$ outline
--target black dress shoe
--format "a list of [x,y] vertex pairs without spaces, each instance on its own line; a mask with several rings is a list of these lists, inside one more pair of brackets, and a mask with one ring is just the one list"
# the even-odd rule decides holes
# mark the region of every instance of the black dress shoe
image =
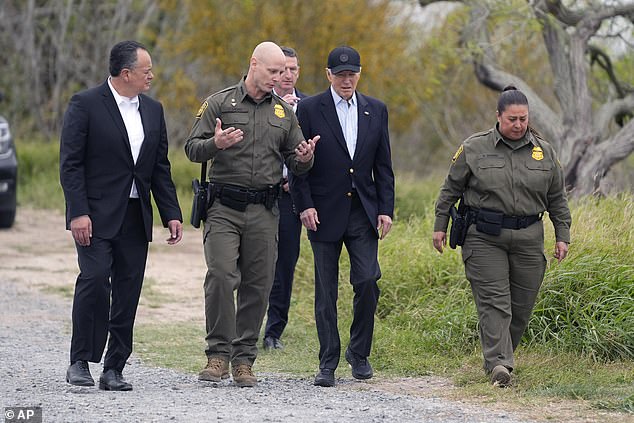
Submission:
[[363,380],[372,378],[373,374],[373,370],[367,358],[368,357],[362,357],[358,355],[351,351],[349,347],[345,351],[345,357],[348,362],[352,368],[352,376],[357,379],[361,379]]
[[121,372],[113,369],[109,369],[103,372],[99,380],[99,389],[111,391],[128,391],[132,390],[132,385],[124,380]]
[[266,336],[263,341],[263,346],[265,350],[279,349],[280,350],[284,349],[284,347],[280,340],[277,338],[269,336]]
[[320,370],[316,376],[314,380],[314,385],[317,386],[327,387],[331,387],[335,385],[334,369],[329,369],[325,368]]
[[79,386],[94,386],[94,381],[91,375],[87,361],[77,361],[70,365],[67,371],[66,376],[66,381],[72,385]]

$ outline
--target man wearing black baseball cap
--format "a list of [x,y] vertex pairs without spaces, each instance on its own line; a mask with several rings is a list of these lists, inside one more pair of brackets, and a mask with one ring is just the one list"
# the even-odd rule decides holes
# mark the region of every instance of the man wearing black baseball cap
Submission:
[[315,149],[313,168],[305,175],[291,177],[291,193],[303,225],[307,227],[315,262],[315,315],[320,347],[320,369],[313,383],[319,386],[335,386],[334,374],[340,360],[340,340],[337,325],[338,266],[342,245],[346,246],[350,260],[350,281],[354,291],[353,320],[350,330],[350,341],[344,356],[352,368],[352,376],[357,379],[370,379],[374,374],[368,359],[371,349],[374,325],[374,318],[379,296],[378,280],[381,276],[378,260],[378,240],[384,238],[391,229],[394,204],[394,177],[392,169],[388,125],[388,111],[383,102],[356,92],[361,70],[360,54],[350,46],[341,46],[332,50],[328,57],[326,74],[331,86],[325,92],[308,98],[299,103],[297,116],[305,137],[321,136],[320,147]]
[[353,48],[346,46],[342,46],[334,49],[330,52],[328,59],[328,68],[334,75],[346,70],[359,74],[361,70],[360,57],[359,53]]

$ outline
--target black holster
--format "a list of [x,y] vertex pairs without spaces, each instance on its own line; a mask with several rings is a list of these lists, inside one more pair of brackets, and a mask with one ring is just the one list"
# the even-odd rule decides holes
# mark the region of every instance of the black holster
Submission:
[[207,217],[207,212],[209,196],[209,192],[208,188],[209,182],[204,180],[201,182],[197,179],[192,180],[193,198],[190,221],[191,225],[196,228],[199,228],[201,223],[205,221]]
[[451,206],[449,211],[452,222],[449,239],[449,244],[450,248],[454,249],[458,246],[464,245],[469,225],[471,223],[468,218],[467,208],[464,206],[464,202],[461,200],[457,210],[455,206]]

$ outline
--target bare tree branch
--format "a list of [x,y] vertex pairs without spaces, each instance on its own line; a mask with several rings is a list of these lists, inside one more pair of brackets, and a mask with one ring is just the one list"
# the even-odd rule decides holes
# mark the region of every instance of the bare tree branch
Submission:
[[537,0],[535,1],[529,1],[535,10],[539,10],[552,15],[559,21],[569,26],[575,26],[584,18],[584,11],[574,11],[564,6],[560,0]]
[[624,159],[634,152],[634,119],[628,122],[621,130],[604,142],[593,146],[589,149],[586,160],[579,165],[578,170],[578,174],[582,176],[578,180],[575,189],[580,194],[588,194],[586,193],[600,194],[600,182],[605,176],[615,163]]
[[[522,90],[529,99],[532,123],[553,143],[566,170],[567,184],[579,195],[592,193],[598,188],[601,180],[614,164],[631,154],[634,149],[634,118],[623,124],[634,109],[634,93],[632,88],[622,83],[614,72],[609,56],[589,46],[589,42],[597,33],[605,21],[621,16],[634,24],[634,1],[607,7],[603,2],[565,2],[561,0],[527,0],[542,27],[541,30],[554,78],[554,90],[562,113],[557,113],[536,94],[523,79],[500,69],[487,27],[488,10],[487,0],[464,0],[471,8],[470,21],[462,33],[463,44],[471,48],[475,75],[483,85],[498,91],[508,84],[513,84]],[[593,61],[604,69],[616,92],[616,99],[612,99],[595,109],[595,101],[589,88],[589,51]],[[613,137],[608,134],[614,130],[613,121],[623,126]],[[419,0],[421,6],[434,2],[426,0]]]
[[595,114],[593,125],[598,133],[604,134],[609,132],[608,129],[611,122],[620,115],[627,114],[631,114],[634,109],[634,93],[632,93],[623,98],[620,98],[604,104],[599,108]]
[[500,69],[497,63],[496,57],[489,39],[489,35],[486,24],[486,19],[490,12],[483,4],[472,6],[469,25],[465,28],[464,38],[476,40],[478,48],[473,52],[473,63],[476,76],[481,83],[491,89],[500,92],[506,86],[512,84],[524,92],[530,103],[531,119],[537,129],[558,148],[558,143],[561,138],[562,123],[557,115],[523,79]]

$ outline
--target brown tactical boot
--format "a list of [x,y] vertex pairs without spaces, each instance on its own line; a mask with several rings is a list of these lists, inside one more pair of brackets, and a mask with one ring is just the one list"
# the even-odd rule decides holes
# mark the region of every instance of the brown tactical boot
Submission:
[[242,363],[235,366],[232,365],[232,372],[234,383],[239,387],[254,387],[257,383],[257,379],[252,370],[252,366],[246,363]]
[[206,366],[199,374],[199,380],[209,381],[214,382],[219,382],[223,379],[227,379],[229,376],[229,366],[228,361],[220,357],[216,356],[214,357],[209,357],[208,362]]
[[505,366],[501,365],[496,365],[493,369],[491,373],[491,379],[493,386],[504,387],[508,387],[511,382],[511,376],[509,370]]

